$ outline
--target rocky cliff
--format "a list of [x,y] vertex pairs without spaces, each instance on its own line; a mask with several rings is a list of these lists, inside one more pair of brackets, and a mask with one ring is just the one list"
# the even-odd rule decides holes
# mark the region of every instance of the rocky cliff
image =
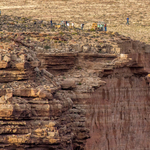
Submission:
[[1,42],[0,49],[0,123],[1,127],[0,132],[0,149],[40,149],[80,150],[84,149],[89,150],[117,150],[149,149],[149,102],[150,62],[149,45],[138,41],[134,41],[127,37],[111,32],[99,32],[72,30],[72,31],[43,33],[33,32],[22,32],[16,33],[12,32],[0,33],[0,40]]
[[132,58],[136,58],[136,62],[126,65],[122,68],[115,68],[112,73],[103,79],[107,84],[97,89],[93,95],[92,93],[92,98],[86,101],[88,110],[87,116],[88,120],[86,125],[90,127],[91,138],[87,140],[86,149],[88,150],[93,149],[102,149],[100,150],[106,149],[110,150],[123,149],[133,150],[138,149],[150,149],[149,140],[149,108],[149,101],[150,97],[149,88],[149,72],[149,63],[150,65],[149,58],[150,54],[139,54],[135,53]]
[[[67,92],[64,92],[61,88],[60,84],[56,83],[53,74],[52,74],[44,69],[44,65],[40,71],[38,67],[43,61],[38,60],[34,52],[29,49],[25,49],[21,51],[21,47],[19,47],[18,53],[16,48],[12,48],[10,52],[8,47],[7,51],[2,45],[1,49],[0,62],[0,105],[0,148],[3,149],[62,149],[66,150],[75,149],[84,149],[85,141],[89,136],[89,130],[85,126],[85,114],[84,110],[76,107],[70,97],[67,96]],[[6,37],[0,40],[12,40],[10,38]],[[7,41],[3,41],[3,43],[7,48],[6,42]],[[25,47],[21,42],[21,46]]]

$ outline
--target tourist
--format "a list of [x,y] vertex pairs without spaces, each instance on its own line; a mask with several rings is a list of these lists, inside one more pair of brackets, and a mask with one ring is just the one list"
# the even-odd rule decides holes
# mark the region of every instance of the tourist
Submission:
[[105,29],[105,31],[107,31],[107,27],[105,23],[105,27],[104,25]]
[[83,30],[84,24],[81,24],[81,30]]
[[74,28],[74,22],[72,22],[72,28]]
[[69,21],[67,24],[68,28],[69,26]]
[[62,25],[65,26],[65,22],[63,21],[62,20]]
[[98,23],[97,26],[98,29],[100,29],[100,23]]
[[130,25],[129,24],[129,18],[128,16],[126,24]]
[[51,22],[51,27],[53,25],[52,20],[51,18],[50,24]]
[[103,29],[104,25],[102,24],[100,24],[100,30],[103,31]]

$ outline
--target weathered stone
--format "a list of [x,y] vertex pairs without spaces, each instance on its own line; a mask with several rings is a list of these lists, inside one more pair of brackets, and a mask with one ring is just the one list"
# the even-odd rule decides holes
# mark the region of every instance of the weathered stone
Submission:
[[50,78],[53,78],[53,74],[52,74],[44,69],[42,69],[42,73],[43,73]]
[[10,62],[11,58],[10,60],[10,56],[9,58],[6,54],[3,59],[5,62]]
[[31,61],[30,64],[32,67],[40,67],[41,63],[40,61]]
[[30,64],[26,62],[21,62],[19,63],[15,63],[15,68],[19,69],[20,70],[28,69],[30,66]]
[[0,61],[0,68],[7,68],[8,66],[8,62],[4,61]]
[[26,80],[28,78],[26,73],[23,71],[0,71],[0,83],[7,82],[15,81],[22,80]]
[[86,45],[84,46],[83,47],[83,52],[87,53],[88,52],[90,51],[90,46]]
[[34,58],[29,54],[27,54],[27,60],[30,61],[34,61]]
[[[148,52],[149,46],[139,42],[123,36],[119,36],[110,32],[86,32],[78,31],[77,35],[73,36],[67,31],[56,33],[50,32],[56,41],[51,38],[48,33],[27,32],[14,34],[9,42],[13,42],[12,47],[5,45],[5,49],[1,49],[1,55],[10,57],[11,59],[7,66],[5,64],[1,69],[0,76],[0,97],[0,148],[5,149],[63,149],[67,150],[74,149],[82,149],[93,150],[94,148],[101,149],[128,149],[130,150],[138,147],[140,149],[146,149],[150,148],[148,135],[149,131],[149,114],[149,90],[150,56]],[[7,36],[2,35],[1,41],[10,40]],[[38,30],[38,25],[32,26],[32,29]],[[26,37],[23,42],[21,37],[22,33]],[[39,37],[45,39],[44,42],[39,42]],[[91,138],[85,142],[89,137],[89,128]],[[9,31],[9,26],[4,25]],[[91,48],[84,47],[88,44]],[[65,53],[70,50],[73,53]],[[71,43],[75,44],[79,46],[73,46]],[[86,53],[79,53],[83,50]],[[20,25],[23,29],[24,24]],[[10,18],[7,15],[5,19]],[[26,24],[29,21],[25,19]],[[41,46],[41,49],[36,48]],[[105,54],[100,53],[105,51]],[[2,24],[5,23],[3,19]],[[15,55],[13,58],[11,54]],[[25,29],[28,30],[27,26]]]
[[11,55],[11,59],[12,61],[16,61],[17,60],[17,56],[18,55],[15,54]]
[[64,89],[72,89],[76,87],[75,80],[69,79],[65,79],[61,84],[61,88]]
[[24,88],[20,89],[17,89],[13,91],[13,95],[23,97],[36,97],[45,98],[52,99],[53,97],[51,93],[49,93],[43,89],[39,89],[29,88]]

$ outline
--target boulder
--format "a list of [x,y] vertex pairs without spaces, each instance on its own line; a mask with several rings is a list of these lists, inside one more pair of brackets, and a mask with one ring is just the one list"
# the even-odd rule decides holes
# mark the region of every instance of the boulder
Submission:
[[42,69],[42,73],[45,73],[43,74],[49,77],[49,78],[53,78],[53,74],[52,74],[44,69]]
[[0,61],[0,68],[7,68],[8,66],[8,62],[2,61]]
[[24,54],[22,54],[18,57],[20,57],[21,61],[25,62],[25,58],[26,59]]
[[83,52],[89,52],[91,48],[89,45],[85,45],[84,47],[83,45]]
[[5,62],[10,62],[10,60],[11,60],[9,56],[5,55],[3,59]]
[[71,79],[65,79],[61,84],[61,88],[64,89],[68,90],[66,89],[72,89],[76,87],[75,80]]
[[17,59],[17,55],[16,54],[12,54],[11,57],[12,61],[16,61]]

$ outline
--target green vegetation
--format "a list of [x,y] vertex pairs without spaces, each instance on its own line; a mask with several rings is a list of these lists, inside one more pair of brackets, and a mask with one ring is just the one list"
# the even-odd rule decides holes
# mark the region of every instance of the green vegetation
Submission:
[[76,66],[77,71],[78,70],[81,70],[82,69],[81,66]]
[[58,33],[61,35],[65,34],[61,31],[61,32]]
[[77,32],[73,32],[72,35],[78,35],[78,33]]
[[51,46],[46,45],[45,47],[44,45],[44,49],[46,49],[46,50],[51,48],[49,47]]
[[94,29],[90,29],[90,31],[96,31]]

